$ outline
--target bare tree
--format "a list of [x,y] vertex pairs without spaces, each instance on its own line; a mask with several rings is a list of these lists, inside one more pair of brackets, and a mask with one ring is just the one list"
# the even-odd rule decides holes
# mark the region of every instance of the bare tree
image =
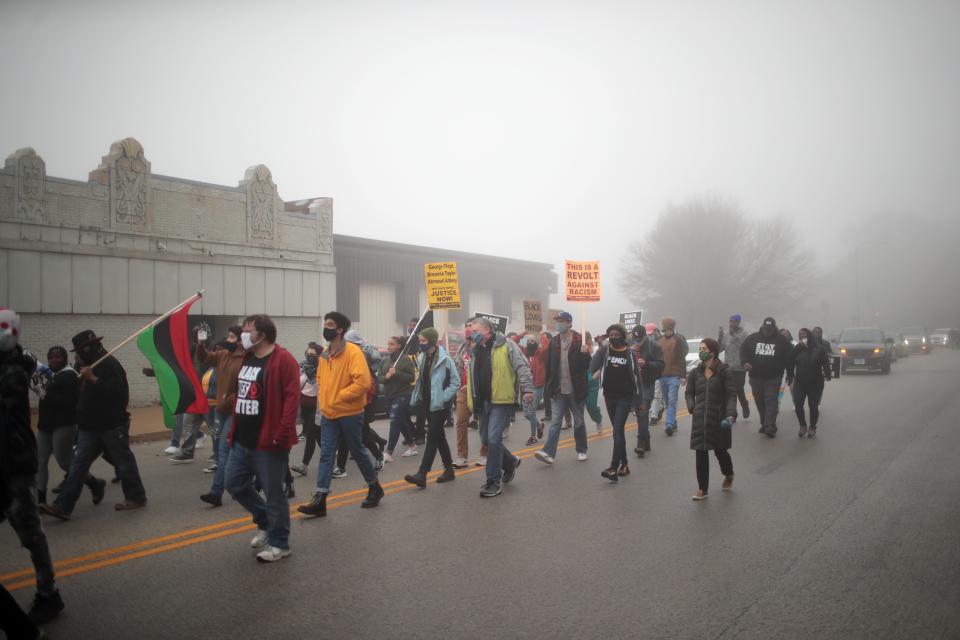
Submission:
[[732,313],[737,312],[757,318],[793,309],[802,300],[810,282],[812,258],[802,249],[790,224],[783,219],[775,218],[754,222],[750,222],[735,203],[714,196],[667,206],[646,238],[637,239],[629,246],[620,286],[631,302],[654,312],[676,316],[687,332],[703,332],[708,335]]

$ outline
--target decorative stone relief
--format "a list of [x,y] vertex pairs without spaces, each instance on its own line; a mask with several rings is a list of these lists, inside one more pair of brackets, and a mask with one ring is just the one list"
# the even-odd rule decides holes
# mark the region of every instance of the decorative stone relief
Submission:
[[317,211],[318,227],[318,248],[322,251],[332,252],[332,198],[318,198],[313,204]]
[[143,230],[149,227],[150,218],[149,201],[150,190],[149,177],[151,169],[150,162],[146,160],[143,147],[135,138],[128,137],[111,145],[109,154],[104,156],[100,165],[90,176],[91,180],[109,186],[110,194],[111,227]]
[[41,222],[45,219],[44,197],[45,191],[45,161],[31,148],[22,148],[7,158],[5,164],[5,170],[12,171],[15,176],[14,201],[14,214],[16,218]]
[[279,199],[278,192],[270,171],[265,165],[257,165],[247,169],[244,178],[238,186],[245,188],[248,238],[259,240],[275,240],[276,216]]

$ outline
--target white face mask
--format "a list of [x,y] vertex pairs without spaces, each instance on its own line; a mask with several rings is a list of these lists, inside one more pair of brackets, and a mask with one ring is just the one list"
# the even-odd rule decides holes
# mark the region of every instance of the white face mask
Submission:
[[0,351],[4,352],[13,350],[19,342],[20,318],[15,312],[9,309],[0,309]]
[[806,346],[808,342],[808,339],[806,338],[802,338],[799,342],[805,346]]
[[241,344],[245,350],[250,350],[260,342],[254,343],[251,338],[251,332],[242,332],[241,335]]

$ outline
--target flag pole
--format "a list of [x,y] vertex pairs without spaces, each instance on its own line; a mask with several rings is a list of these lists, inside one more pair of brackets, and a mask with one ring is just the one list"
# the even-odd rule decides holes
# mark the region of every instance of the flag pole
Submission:
[[116,346],[88,367],[92,369],[145,331],[149,329],[184,307],[202,298],[206,289],[202,289],[186,300],[180,303],[162,315],[140,329]]
[[410,344],[410,340],[419,334],[418,327],[419,329],[426,316],[431,310],[428,306],[424,311],[407,340],[400,354],[390,367],[395,368],[400,359],[405,356]]

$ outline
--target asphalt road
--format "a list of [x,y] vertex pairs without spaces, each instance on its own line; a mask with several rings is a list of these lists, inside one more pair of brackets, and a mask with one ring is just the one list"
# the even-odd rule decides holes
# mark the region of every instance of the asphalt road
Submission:
[[[417,457],[388,465],[382,478],[390,488],[379,509],[360,510],[361,476],[351,461],[346,479],[335,480],[336,498],[326,519],[293,519],[292,556],[271,566],[257,563],[248,544],[253,532],[243,511],[230,501],[213,510],[196,499],[209,485],[200,462],[184,466],[169,465],[158,443],[135,446],[150,500],[147,509],[118,513],[109,508],[120,492],[113,484],[103,505],[94,508],[85,494],[69,523],[45,520],[67,610],[46,629],[52,638],[441,638],[960,638],[960,352],[940,351],[897,362],[891,375],[851,375],[828,385],[818,440],[797,440],[794,414],[782,414],[780,435],[773,441],[757,434],[756,420],[738,423],[734,433],[735,490],[722,494],[715,460],[709,501],[691,502],[696,484],[687,417],[673,439],[656,430],[651,456],[631,462],[632,474],[613,486],[599,476],[611,456],[610,430],[591,436],[589,461],[577,462],[569,444],[552,468],[533,459],[530,448],[514,483],[494,500],[479,499],[482,472],[461,473],[455,483],[416,490],[398,481],[420,463]],[[0,578],[25,606],[32,597],[31,575],[14,575],[30,565],[8,525],[0,528]],[[306,499],[315,478],[315,465],[306,479],[297,479],[298,499]],[[525,426],[518,422],[509,443],[523,451]]]

